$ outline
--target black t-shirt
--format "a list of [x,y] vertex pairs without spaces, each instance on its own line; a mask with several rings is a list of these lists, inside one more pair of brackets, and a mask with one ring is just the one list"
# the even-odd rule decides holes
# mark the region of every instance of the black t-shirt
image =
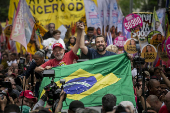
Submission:
[[86,56],[90,59],[100,58],[103,57],[108,56],[115,55],[117,54],[112,52],[106,51],[107,52],[103,55],[99,54],[97,51],[97,50],[90,48],[88,48],[88,52]]
[[43,40],[45,40],[52,37],[51,33],[50,32],[49,30],[47,33],[45,33],[44,37],[43,35]]

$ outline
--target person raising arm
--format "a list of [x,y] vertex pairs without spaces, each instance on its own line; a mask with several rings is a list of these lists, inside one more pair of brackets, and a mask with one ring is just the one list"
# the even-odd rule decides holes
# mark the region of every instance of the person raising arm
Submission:
[[53,44],[53,48],[52,46],[54,56],[55,58],[48,61],[35,69],[35,72],[41,72],[45,70],[46,69],[52,69],[50,68],[60,66],[72,64],[74,59],[78,59],[78,56],[76,55],[80,45],[79,46],[80,42],[80,37],[85,36],[83,35],[84,31],[84,25],[82,24],[83,23],[77,22],[77,36],[76,43],[73,47],[71,51],[70,51],[65,54],[65,51],[62,44],[61,43],[57,43]]

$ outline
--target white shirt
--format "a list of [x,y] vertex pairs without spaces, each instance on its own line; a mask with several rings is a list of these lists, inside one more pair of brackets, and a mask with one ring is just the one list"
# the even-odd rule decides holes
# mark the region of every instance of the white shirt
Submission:
[[65,48],[65,44],[63,40],[64,39],[59,38],[58,40],[54,38],[49,38],[43,41],[43,44],[46,48],[48,45],[48,47],[51,51],[47,52],[47,56],[50,57],[51,57],[52,52],[52,45],[56,43],[61,43],[64,49],[67,49]]
[[8,66],[11,66],[12,63],[17,63],[17,62],[16,58],[14,61],[7,61]]
[[137,69],[135,68],[130,72],[132,73],[132,77],[135,77],[137,74]]

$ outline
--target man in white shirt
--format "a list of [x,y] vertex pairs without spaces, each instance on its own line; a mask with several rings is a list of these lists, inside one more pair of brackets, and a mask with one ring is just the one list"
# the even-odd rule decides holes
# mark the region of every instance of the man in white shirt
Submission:
[[10,56],[10,61],[7,61],[8,66],[11,66],[12,63],[17,63],[16,56],[17,58],[17,54],[16,53],[12,53]]
[[65,44],[63,40],[63,39],[60,38],[61,32],[59,30],[55,30],[54,32],[53,30],[53,37],[52,38],[48,38],[48,39],[43,41],[43,45],[47,48],[46,49],[50,50],[47,52],[47,55],[50,59],[52,52],[52,45],[56,43],[61,43],[64,49],[66,49]]

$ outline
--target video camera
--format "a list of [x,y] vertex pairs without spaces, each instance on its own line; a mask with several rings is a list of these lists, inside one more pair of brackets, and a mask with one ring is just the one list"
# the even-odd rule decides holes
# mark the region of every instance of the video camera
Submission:
[[[53,70],[44,70],[43,75],[43,77],[52,77],[51,83],[43,88],[45,89],[43,90],[46,90],[46,93],[49,99],[48,98],[47,102],[49,105],[53,105],[55,101],[60,99],[60,94],[63,89],[63,85],[65,84],[65,79],[60,79],[60,83],[62,84],[61,88],[58,86],[57,85],[54,81],[55,71]],[[65,94],[63,102],[64,101],[65,101],[67,95]]]

